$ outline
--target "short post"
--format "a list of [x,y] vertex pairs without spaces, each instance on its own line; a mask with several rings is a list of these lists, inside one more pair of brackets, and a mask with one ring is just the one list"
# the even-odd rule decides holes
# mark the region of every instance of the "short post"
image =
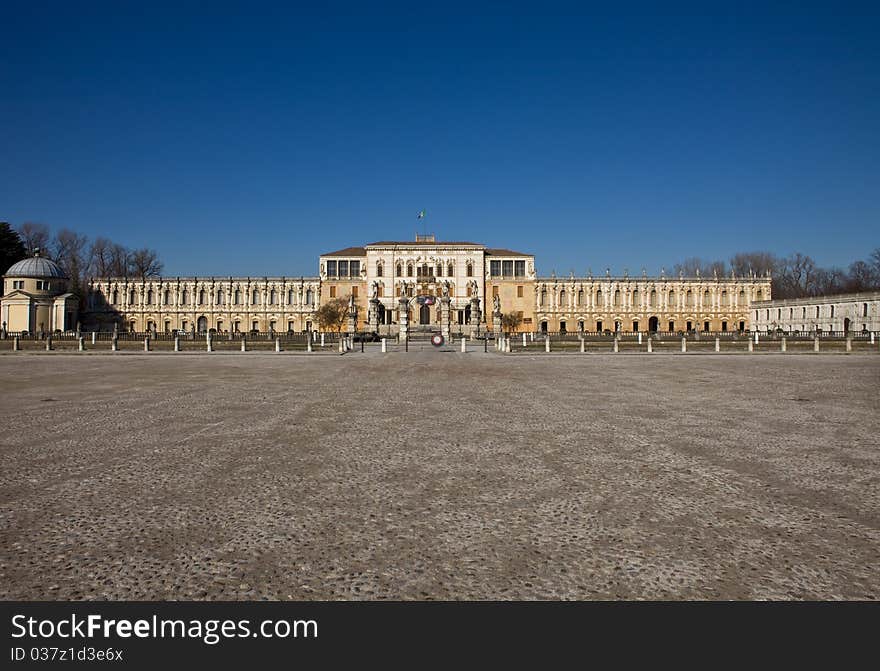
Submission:
[[748,342],[748,352],[753,352],[754,350],[754,344],[752,340],[750,339]]
[[118,351],[118,338],[115,333],[114,334],[111,340],[111,351]]
[[382,338],[381,341],[381,353],[387,353],[387,349],[386,338]]
[[344,353],[344,339],[340,337],[338,347],[339,353],[342,354]]
[[213,352],[213,345],[212,338],[210,333],[209,331],[206,337],[206,351],[209,352]]
[[364,344],[365,338],[362,337],[360,341],[361,348],[361,353],[365,352],[364,351]]
[[653,352],[652,345],[652,338],[649,336],[647,340],[647,350],[648,354]]
[[281,347],[280,338],[276,337],[275,342],[275,351],[277,352],[281,352]]
[[852,338],[853,337],[849,336],[846,339],[846,352],[852,352]]
[[464,335],[461,339],[461,351],[462,353],[466,353],[466,347],[467,339]]
[[641,345],[642,343],[642,333],[640,332],[638,332],[638,344]]
[[550,338],[548,334],[546,337],[545,335],[545,352],[549,353],[551,351],[551,347]]
[[94,331],[92,331],[91,338],[91,344],[94,345],[96,344],[96,332]]
[[180,349],[180,340],[179,336],[175,336],[174,341],[174,351],[179,353]]
[[[522,334],[522,342],[524,349],[527,345],[526,336],[526,334],[524,331]],[[872,345],[873,343],[873,332],[872,334]]]
[[615,336],[613,340],[613,352],[615,353],[619,353],[619,341],[617,336]]
[[780,347],[780,351],[782,352],[786,352],[787,350],[787,341],[785,337],[781,337]]
[[582,336],[580,339],[580,353],[585,353],[585,340]]
[[246,337],[243,335],[241,339],[241,349],[242,353],[247,351],[246,346]]
[[715,342],[715,352],[720,352],[720,337],[717,337],[716,335]]
[[145,353],[150,351],[150,339],[147,335],[144,339],[144,349]]
[[818,335],[814,335],[814,342],[813,351],[815,352],[820,352],[819,339]]
[[20,349],[20,339],[19,335],[14,337],[13,347],[13,351],[19,351]]
[[687,350],[687,344],[686,337],[682,335],[681,342],[681,352],[686,354]]
[[534,332],[529,332],[530,340],[532,342],[534,342]]
[[323,332],[319,335],[321,335],[321,341],[320,346],[323,347],[325,346],[325,335]]
[[759,340],[759,335],[757,331],[756,331],[754,335],[754,344],[758,344]]
[[510,338],[505,338],[505,351],[510,354],[511,350]]
[[53,349],[52,344],[52,338],[51,334],[49,334],[46,340],[46,351],[50,351]]
[[875,342],[875,335],[873,331],[871,331],[870,334],[870,343],[872,346]]
[[85,343],[84,337],[80,336],[78,339],[78,351],[83,352],[81,351],[85,351],[84,341]]
[[[310,353],[313,351],[311,334],[310,332],[307,336],[307,352]],[[244,341],[242,345],[244,349]]]
[[484,353],[487,353],[488,351],[488,336],[487,334],[484,338]]

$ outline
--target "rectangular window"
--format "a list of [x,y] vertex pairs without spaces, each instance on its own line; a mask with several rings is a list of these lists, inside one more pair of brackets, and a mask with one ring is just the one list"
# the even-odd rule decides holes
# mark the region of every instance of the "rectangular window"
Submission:
[[499,287],[496,285],[492,287],[492,297],[499,296]]
[[351,289],[351,293],[352,297],[357,298],[358,296],[358,286],[352,286]]
[[506,277],[513,277],[513,260],[504,260],[502,263],[502,275]]
[[514,273],[516,277],[524,277],[526,273],[525,272],[525,260],[518,260],[514,262],[515,269],[515,273]]
[[522,298],[524,294],[523,292],[524,290],[523,286],[519,285],[521,286],[517,286],[517,296],[518,298]]
[[496,260],[492,260],[490,263],[490,275],[493,277],[497,277],[501,275],[501,261]]
[[329,294],[330,298],[335,298],[336,296],[336,287],[332,285],[329,289]]
[[349,261],[349,275],[353,277],[359,276],[360,272],[360,261]]
[[327,274],[329,277],[333,277],[337,276],[337,263],[334,259],[334,261],[327,261]]
[[349,275],[348,268],[348,261],[338,261],[338,276],[345,277]]

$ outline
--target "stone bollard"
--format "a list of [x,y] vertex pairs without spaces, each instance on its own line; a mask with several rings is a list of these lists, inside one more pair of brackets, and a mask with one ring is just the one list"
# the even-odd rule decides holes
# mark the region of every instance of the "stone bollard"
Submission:
[[321,335],[321,341],[320,343],[321,347],[324,347],[325,343],[325,335],[323,332],[319,335]]
[[247,351],[246,346],[246,338],[242,335],[241,342],[241,348],[240,348],[242,352],[246,352]]
[[91,335],[91,344],[94,345],[96,344],[96,333],[94,330]]
[[580,353],[585,353],[585,340],[582,336],[582,338],[580,338]]
[[852,352],[852,338],[851,336],[846,338],[846,352]]
[[642,343],[642,334],[640,331],[638,334],[638,344],[641,345]]
[[545,336],[545,352],[549,353],[551,351],[551,347],[550,340],[549,336]]
[[467,338],[463,336],[461,339],[461,351],[462,353],[466,353],[467,342]]
[[748,352],[753,352],[754,350],[754,344],[752,340],[750,339],[748,342]]
[[52,343],[52,337],[53,336],[49,335],[46,340],[46,351],[52,351],[53,348]]
[[780,347],[780,351],[782,352],[786,352],[787,350],[787,341],[785,337],[781,337]]
[[687,344],[686,337],[683,336],[681,340],[681,350],[682,354],[687,352]]
[[150,349],[150,339],[148,336],[144,338],[144,351],[149,353]]
[[282,352],[281,347],[280,338],[276,338],[275,341],[275,351],[278,352]]
[[206,351],[209,352],[213,352],[213,342],[211,337],[209,333],[206,339]]
[[114,335],[111,340],[111,351],[118,351],[118,336]]
[[[307,340],[307,352],[310,353],[313,351],[311,338],[310,336]],[[244,347],[244,342],[243,345]]]
[[340,337],[339,341],[338,348],[339,353],[342,354],[345,352],[344,339]]
[[85,351],[84,341],[85,343],[84,337],[80,336],[78,339],[78,351],[83,352],[81,351]]
[[871,332],[870,333],[870,343],[872,346],[875,342],[875,335],[873,331]]
[[615,336],[613,340],[613,352],[615,353],[619,353],[619,341],[617,337]]
[[721,338],[717,337],[715,339],[715,352],[720,352],[720,339]]
[[14,337],[13,347],[13,351],[19,351],[20,349],[20,339],[19,335]]
[[510,338],[506,338],[505,341],[506,352],[510,354],[511,350]]
[[387,353],[387,342],[386,338],[382,338],[381,341],[381,353]]
[[754,335],[754,344],[758,344],[759,340],[759,335],[757,331],[756,331]]
[[653,352],[652,343],[652,338],[648,336],[647,343],[647,350],[648,354]]
[[[522,334],[522,341],[523,347],[524,349],[527,345],[526,338],[526,334],[524,331]],[[873,343],[873,333],[872,335],[872,345]]]
[[814,345],[813,349],[815,353],[820,351],[819,338],[818,336],[814,336]]
[[174,341],[174,352],[180,352],[180,340],[179,336],[175,336]]

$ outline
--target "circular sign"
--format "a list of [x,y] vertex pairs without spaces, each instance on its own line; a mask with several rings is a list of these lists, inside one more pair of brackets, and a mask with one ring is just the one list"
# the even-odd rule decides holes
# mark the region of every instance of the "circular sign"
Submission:
[[435,334],[437,335],[432,336],[431,341],[434,346],[439,347],[443,345],[445,341],[444,337],[439,334]]

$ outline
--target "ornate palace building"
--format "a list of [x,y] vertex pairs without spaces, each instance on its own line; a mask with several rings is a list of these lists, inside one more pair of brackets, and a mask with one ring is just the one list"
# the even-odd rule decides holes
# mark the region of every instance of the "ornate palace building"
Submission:
[[448,329],[456,331],[499,330],[501,313],[519,313],[522,331],[729,331],[750,329],[751,302],[770,299],[770,277],[625,277],[537,277],[534,255],[467,242],[441,242],[426,234],[413,241],[382,241],[320,255],[317,277],[220,277],[96,278],[89,283],[83,327],[90,330],[119,328],[138,331],[301,331],[318,329],[316,311],[322,304],[341,297],[349,301],[351,313],[348,327],[390,334],[408,330]]

